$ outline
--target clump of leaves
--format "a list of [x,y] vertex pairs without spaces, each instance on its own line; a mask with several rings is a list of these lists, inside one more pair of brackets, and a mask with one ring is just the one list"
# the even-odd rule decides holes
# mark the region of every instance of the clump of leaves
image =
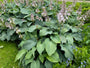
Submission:
[[[15,1],[15,3],[9,3],[5,4],[4,9],[2,9],[3,12],[1,13],[0,20],[0,40],[21,40],[20,44],[17,46],[21,49],[20,50],[16,57],[15,61],[19,60],[21,65],[26,68],[44,68],[44,67],[48,68],[52,68],[54,64],[58,63],[62,63],[62,62],[67,60],[69,57],[72,61],[74,55],[73,50],[75,46],[75,41],[80,41],[82,40],[81,35],[81,30],[78,26],[79,24],[79,22],[77,18],[78,15],[74,12],[72,12],[68,10],[66,12],[65,3],[64,1],[60,8],[60,6],[54,2],[45,0],[43,1],[41,1],[37,0],[40,2],[34,1],[30,1],[30,4],[28,0],[24,1],[22,1],[20,0],[19,2]],[[77,22],[78,24],[73,24]],[[70,17],[70,21],[69,19]]]

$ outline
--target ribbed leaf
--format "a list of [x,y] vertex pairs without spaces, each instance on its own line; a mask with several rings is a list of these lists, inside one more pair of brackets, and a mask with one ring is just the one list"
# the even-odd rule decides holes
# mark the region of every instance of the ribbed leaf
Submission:
[[57,52],[56,51],[53,55],[49,56],[47,56],[47,59],[52,62],[57,63],[55,62],[60,62],[59,56]]
[[37,47],[37,51],[39,52],[40,56],[44,50],[45,47],[43,43],[41,43],[41,39],[39,42],[38,40]]
[[34,55],[36,48],[32,48],[32,50],[31,50],[26,54],[25,59],[29,59]]
[[47,38],[44,42],[46,51],[49,56],[50,56],[55,53],[55,52],[57,48],[56,44],[49,40],[49,38]]
[[61,42],[60,37],[59,35],[54,35],[56,36],[50,36],[51,40],[56,43],[60,43]]
[[35,46],[36,44],[36,42],[32,40],[26,40],[23,45],[22,48],[25,49],[29,50]]
[[15,61],[19,60],[22,56],[23,58],[23,56],[26,52],[28,50],[23,49],[19,51],[15,59]]
[[45,65],[46,68],[53,68],[53,64],[50,62],[46,60]]
[[37,61],[33,61],[31,64],[31,68],[40,68],[40,64],[39,60],[35,60]]
[[54,33],[52,31],[48,31],[48,29],[46,28],[44,28],[40,30],[40,36],[45,36],[49,34],[50,34]]
[[[73,59],[73,52],[72,54],[73,51],[71,47],[69,46],[71,45],[60,45],[61,47],[61,51],[62,49],[65,53],[65,57],[67,58],[69,58]],[[70,51],[70,49],[71,49],[71,50]]]

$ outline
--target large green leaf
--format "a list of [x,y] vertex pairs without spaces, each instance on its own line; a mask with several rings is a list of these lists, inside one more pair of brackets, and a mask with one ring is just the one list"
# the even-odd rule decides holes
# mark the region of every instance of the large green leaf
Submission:
[[26,60],[32,58],[30,57],[34,56],[34,54],[36,50],[36,48],[32,48],[32,50],[31,50],[26,54],[25,58]]
[[65,36],[61,35],[60,34],[60,38],[62,43],[66,43],[66,39]]
[[67,38],[68,43],[73,45],[73,37],[71,35],[67,35],[66,40]]
[[73,51],[71,47],[69,46],[71,45],[60,45],[61,47],[61,51],[62,49],[65,53],[65,57],[68,58],[74,59],[73,58],[73,52],[72,54]]
[[31,32],[32,32],[36,30],[36,29],[40,29],[42,27],[39,25],[34,25],[32,26],[26,31]]
[[39,55],[39,59],[43,64],[44,61],[44,57],[46,56],[42,55]]
[[52,62],[57,63],[55,62],[60,62],[59,56],[57,52],[56,51],[53,55],[49,56],[47,56],[47,59]]
[[19,12],[19,9],[17,8],[13,8],[13,14],[15,14]]
[[48,31],[48,29],[46,28],[42,28],[40,31],[40,36],[46,36],[46,35],[54,33],[52,31]]
[[53,68],[53,64],[50,62],[46,60],[45,63],[45,67],[48,68]]
[[25,49],[29,50],[35,46],[36,46],[36,42],[32,40],[27,40],[25,41],[24,42],[22,48]]
[[33,61],[31,64],[31,67],[29,68],[40,68],[40,64],[39,60],[35,60],[37,61]]
[[56,36],[50,36],[51,40],[56,43],[60,43],[61,42],[60,37],[59,35],[54,35]]
[[4,41],[5,40],[7,36],[5,32],[2,32],[0,36],[0,40]]
[[55,53],[55,52],[57,48],[57,44],[56,44],[49,40],[49,38],[45,39],[44,43],[47,54],[50,56]]
[[22,26],[23,22],[28,22],[26,20],[13,18],[13,22],[14,24]]
[[79,34],[74,34],[72,35],[76,41],[82,41],[82,36]]
[[16,61],[23,57],[23,54],[24,56],[27,50],[23,49],[21,50],[20,50],[16,56],[15,61]]
[[23,14],[30,14],[31,10],[30,9],[22,8],[21,7],[20,12]]
[[37,51],[39,52],[40,56],[44,50],[45,47],[43,42],[42,44],[41,41],[42,40],[38,41],[37,46]]

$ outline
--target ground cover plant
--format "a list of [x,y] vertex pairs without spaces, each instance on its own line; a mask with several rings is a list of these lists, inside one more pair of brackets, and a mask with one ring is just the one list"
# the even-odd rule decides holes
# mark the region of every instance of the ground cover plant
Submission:
[[[72,6],[70,6],[67,8],[65,7],[65,3],[64,1],[62,5],[58,4],[58,2],[52,2],[52,0],[48,1],[46,0],[38,2],[36,1],[27,1],[29,0],[23,1],[23,0],[21,1],[15,1],[15,3],[8,3],[2,4],[1,8],[0,21],[0,40],[5,41],[3,40],[11,41],[15,41],[17,40],[19,44],[18,46],[20,50],[16,57],[15,61],[17,61],[19,60],[21,67],[28,68],[50,68],[55,67],[54,65],[58,66],[58,65],[63,63],[61,62],[66,62],[69,60],[73,61],[75,57],[73,51],[79,44],[76,43],[79,42],[82,40],[81,30],[82,31],[80,28],[83,24],[84,23],[80,21],[78,15],[80,14],[77,14],[82,11],[78,10],[78,13],[76,13],[76,12],[72,10]],[[65,64],[66,67],[68,67],[71,65],[69,64]],[[73,63],[74,62],[70,63],[73,64]]]
[[15,57],[18,52],[18,50],[16,46],[15,42],[12,42],[0,41],[0,68],[14,68],[12,67],[17,68],[19,68],[18,63],[15,63],[14,61]]

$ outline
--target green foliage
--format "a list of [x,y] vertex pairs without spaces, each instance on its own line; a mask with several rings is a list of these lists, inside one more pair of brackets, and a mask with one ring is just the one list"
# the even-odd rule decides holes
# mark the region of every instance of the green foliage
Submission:
[[78,2],[77,2],[74,8],[74,10],[78,10],[81,4],[82,10],[82,14],[83,14],[89,10],[90,8],[90,3],[85,2],[87,3],[81,2],[82,3]]
[[83,28],[83,32],[84,36],[83,41],[83,45],[88,45],[89,47],[90,41],[90,23],[88,23],[84,25]]
[[[4,6],[5,8],[4,12],[3,9],[0,18],[0,25],[1,23],[0,30],[0,40],[8,40],[6,41],[12,40],[12,41],[16,40],[20,40],[20,44],[17,46],[21,49],[20,50],[16,57],[15,61],[20,61],[20,65],[21,65],[25,68],[40,68],[40,67],[44,68],[44,67],[48,68],[48,67],[52,68],[54,64],[62,63],[62,62],[67,60],[69,57],[72,61],[74,59],[74,55],[73,50],[76,45],[75,46],[75,41],[80,42],[82,40],[81,36],[82,36],[80,32],[81,32],[81,29],[79,27],[80,21],[77,20],[77,16],[78,16],[76,12],[70,12],[70,16],[67,17],[69,18],[64,21],[66,22],[59,22],[57,18],[57,14],[60,10],[59,4],[55,4],[53,1],[50,7],[49,1],[46,0],[42,2],[44,3],[39,3],[35,1],[32,1],[30,6],[27,7],[27,3],[19,3],[18,5],[15,3],[10,3],[4,4],[7,6]],[[10,34],[9,32],[10,30]]]

